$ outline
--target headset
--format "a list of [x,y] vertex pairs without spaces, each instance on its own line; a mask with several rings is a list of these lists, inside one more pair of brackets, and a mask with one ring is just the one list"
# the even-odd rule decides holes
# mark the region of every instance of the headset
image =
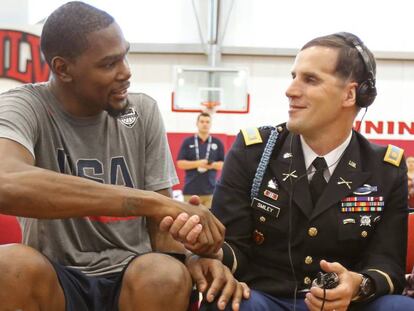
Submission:
[[334,35],[343,39],[347,43],[353,47],[357,50],[359,55],[363,61],[367,74],[367,78],[360,83],[356,91],[356,104],[362,108],[366,108],[371,105],[377,96],[376,83],[373,65],[369,56],[367,49],[362,41],[356,36],[350,33],[346,32],[339,32],[334,34]]

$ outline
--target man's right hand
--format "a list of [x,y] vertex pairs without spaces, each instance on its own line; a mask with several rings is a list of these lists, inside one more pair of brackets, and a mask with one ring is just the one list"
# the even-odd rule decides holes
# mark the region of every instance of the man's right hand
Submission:
[[178,203],[184,205],[183,210],[177,217],[167,216],[162,219],[160,223],[160,231],[169,232],[175,240],[182,242],[187,249],[201,256],[213,256],[222,246],[224,239],[225,228],[217,218],[205,207],[201,205],[198,196],[193,196],[188,203],[176,202]]
[[208,166],[208,160],[206,159],[202,159],[198,160],[198,167],[203,168],[207,168]]

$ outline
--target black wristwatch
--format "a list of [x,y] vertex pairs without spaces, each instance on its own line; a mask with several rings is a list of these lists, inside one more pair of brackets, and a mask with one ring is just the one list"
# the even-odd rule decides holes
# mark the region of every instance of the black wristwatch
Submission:
[[362,301],[369,297],[373,294],[375,293],[375,286],[372,280],[369,276],[362,274],[360,274],[362,278],[362,280],[360,284],[358,293],[355,298],[351,300],[356,301]]

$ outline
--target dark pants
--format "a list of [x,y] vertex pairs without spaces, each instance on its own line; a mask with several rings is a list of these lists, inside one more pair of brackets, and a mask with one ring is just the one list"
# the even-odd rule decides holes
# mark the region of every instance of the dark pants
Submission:
[[[277,298],[261,292],[253,290],[251,290],[250,299],[242,301],[240,308],[240,311],[293,311],[291,310],[300,311],[308,311],[308,309],[303,298],[297,299],[295,304],[294,299],[286,298]],[[405,311],[414,310],[414,299],[400,295],[387,295],[378,298],[370,303],[363,305],[355,304],[348,310],[353,311]],[[203,303],[200,311],[218,311],[217,302],[209,304],[207,303]],[[231,311],[231,303],[229,304],[224,311]]]

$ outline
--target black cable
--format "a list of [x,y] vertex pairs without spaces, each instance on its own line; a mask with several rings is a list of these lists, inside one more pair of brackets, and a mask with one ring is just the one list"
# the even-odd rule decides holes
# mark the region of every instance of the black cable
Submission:
[[358,132],[359,132],[362,122],[363,121],[368,109],[368,107],[366,107],[362,117],[360,121],[359,122],[358,126],[355,130]]
[[323,311],[326,299],[326,288],[323,288],[323,294],[324,292],[323,297],[322,305],[320,311]]
[[[306,172],[302,175],[297,178],[293,183],[293,178],[289,178],[291,187],[290,188],[289,197],[288,220],[288,252],[289,262],[293,278],[295,285],[293,301],[293,311],[296,311],[296,303],[297,299],[298,283],[296,278],[296,274],[293,262],[292,251],[292,245],[291,247],[292,239],[292,214],[293,202],[294,190],[296,183],[303,178],[317,172],[319,170],[315,169],[316,170],[311,170]],[[292,149],[293,139],[295,135],[294,133],[291,137],[289,151],[291,155],[290,160],[289,168],[288,172],[291,172],[293,161]],[[322,170],[328,169],[338,163],[344,155],[347,148],[345,148],[340,155],[337,160],[330,165]],[[324,298],[321,311],[322,310],[325,302],[326,289],[324,289]]]
[[[293,303],[293,311],[296,311],[296,301],[297,297],[298,283],[296,278],[296,274],[293,261],[292,254],[291,239],[292,241],[292,211],[291,211],[293,207],[293,189],[294,183],[292,182],[292,178],[290,178],[290,182],[291,190],[289,193],[289,197],[288,220],[288,254],[289,262],[294,282],[295,282],[294,296]],[[289,172],[291,172],[292,164],[293,164],[292,157],[293,159],[292,152],[292,144],[294,135],[291,136],[289,151],[291,155],[289,167]]]

